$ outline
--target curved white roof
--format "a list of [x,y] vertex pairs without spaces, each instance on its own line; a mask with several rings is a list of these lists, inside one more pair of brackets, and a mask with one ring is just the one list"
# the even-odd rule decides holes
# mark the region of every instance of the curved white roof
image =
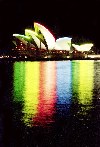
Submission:
[[[58,50],[60,49],[61,50],[65,50],[69,51],[71,46],[71,39],[73,38],[66,37],[62,37],[64,38],[59,38],[56,40],[55,47],[54,48]],[[58,47],[58,48],[57,49],[57,47]]]
[[79,51],[89,51],[93,45],[92,43],[85,43],[87,44],[75,45],[77,44],[72,44],[73,48],[74,46],[76,50],[77,49]]
[[40,44],[40,40],[36,37],[37,33],[32,30],[26,29],[25,30],[25,35],[27,36],[31,36],[37,45],[38,48],[40,48],[40,45],[42,49],[46,49],[45,45],[41,42],[41,46]]
[[18,34],[13,34],[13,36],[19,39],[23,44],[27,45],[27,44],[30,39],[30,37],[24,35]]
[[68,37],[62,37],[60,38],[59,38],[55,41],[63,41],[63,40],[67,41],[71,41],[72,38]]
[[55,42],[54,48],[52,49],[58,50],[62,50],[62,47],[60,46]]
[[38,27],[38,28],[43,35],[48,46],[48,48],[49,50],[54,48],[55,43],[55,39],[53,35],[52,36],[52,32],[51,34],[50,31],[42,25],[38,23],[35,22],[34,24],[34,28]]

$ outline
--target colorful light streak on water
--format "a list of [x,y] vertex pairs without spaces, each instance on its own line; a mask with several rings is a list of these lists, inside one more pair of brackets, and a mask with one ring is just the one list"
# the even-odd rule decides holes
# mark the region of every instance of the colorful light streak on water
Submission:
[[52,121],[53,123],[53,118],[55,106],[56,100],[56,63],[55,61],[53,62],[41,62],[40,65],[40,85],[39,89],[40,93],[39,92],[39,97],[38,112],[35,118],[34,119],[34,120],[36,124],[37,125],[44,126],[49,125]]
[[56,103],[61,104],[67,104],[65,103],[70,104],[71,99],[72,95],[71,86],[71,62],[69,61],[65,62],[58,62],[57,67],[57,94],[58,98],[57,100],[58,102]]
[[80,74],[79,79],[79,86],[80,84],[79,89],[79,103],[84,104],[90,104],[92,101],[91,97],[92,99],[93,85],[93,79],[94,65],[93,67],[94,63],[93,61],[89,61],[85,63],[85,61],[83,62],[84,61],[80,61],[79,76]]
[[79,81],[79,60],[75,60],[77,61],[72,61],[71,67],[72,69],[72,92],[73,96],[72,94],[72,100],[74,104],[77,103],[78,99],[77,101],[78,97],[78,93]]
[[24,86],[25,82],[24,84],[25,74],[25,63],[23,62],[15,62],[13,67],[14,69],[14,74],[13,79],[14,77],[13,81],[14,79],[13,85],[14,83],[14,91],[13,96],[14,94],[14,99],[16,102],[19,101],[23,101],[23,95],[24,91],[22,90]]
[[[19,101],[21,96],[23,96],[22,106],[22,115],[23,115],[21,119],[24,123],[25,125],[30,127],[35,126],[44,126],[50,124],[52,121],[53,123],[53,118],[56,100],[56,63],[55,61],[53,62],[22,62],[22,64],[15,63],[14,68],[14,92],[16,95],[13,96],[16,98],[14,98],[17,103]],[[21,72],[23,73],[19,73],[19,71]],[[24,68],[24,72],[23,70]],[[21,78],[20,76],[21,74]],[[17,95],[17,98],[16,96]]]
[[94,73],[94,61],[85,61],[87,62],[83,61],[80,61],[79,64],[79,81],[78,96],[79,94],[78,99],[78,103],[82,105],[81,107],[83,115],[84,114],[86,114],[86,112],[90,109],[91,109],[93,94],[93,87],[94,77],[93,79]]
[[[48,61],[42,62],[31,62],[27,61],[23,62],[6,62],[0,62],[1,72],[0,74],[1,86],[0,103],[1,101],[0,112],[0,146],[10,146],[19,147],[30,146],[34,147],[39,146],[47,147],[56,146],[80,147],[82,146],[87,147],[94,146],[100,146],[100,60],[88,61],[72,60],[74,61],[59,61],[48,63]],[[66,102],[66,91],[61,93],[61,89],[68,91],[71,95],[69,100],[68,98]],[[65,86],[68,84],[68,87],[63,88],[60,84],[61,82]],[[68,82],[65,75],[70,75]],[[35,96],[35,100],[32,99],[33,94]],[[35,84],[37,88],[33,88]],[[36,76],[37,80],[33,78]],[[64,97],[62,100],[60,96]],[[37,93],[34,94],[33,91]],[[71,81],[71,87],[70,85]]]
[[33,126],[33,122],[34,123],[32,120],[38,112],[37,107],[37,106],[39,102],[38,103],[39,89],[39,63],[37,62],[26,62],[25,65],[25,77],[24,81],[25,79],[24,95],[24,103],[23,110],[22,110],[24,117],[23,115],[23,120],[26,125],[29,126]]
[[23,113],[22,121],[28,126],[38,126],[42,125],[43,126],[48,125],[52,122],[54,122],[53,117],[54,119],[54,114],[57,112],[61,117],[63,116],[67,116],[71,103],[81,105],[81,109],[77,112],[80,113],[86,114],[87,111],[91,108],[93,92],[93,82],[94,62],[92,61],[82,62],[84,61],[77,61],[65,61],[39,62],[15,62],[14,67],[14,99],[16,102],[21,101],[23,102],[22,115]]
[[67,61],[63,62],[59,61],[58,63],[57,61],[57,105],[58,113],[62,115],[66,115],[67,112],[70,106],[71,102],[72,94],[71,79],[71,61]]
[[98,103],[99,105],[100,103],[100,61],[98,60],[94,62],[94,72],[95,70],[94,79],[95,79],[94,82],[94,86],[95,92],[94,90],[94,95],[96,95]]

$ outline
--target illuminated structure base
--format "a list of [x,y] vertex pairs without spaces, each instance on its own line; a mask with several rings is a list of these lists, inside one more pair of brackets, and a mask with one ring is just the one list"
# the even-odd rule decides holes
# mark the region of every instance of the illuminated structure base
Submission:
[[40,24],[35,22],[34,25],[33,29],[25,29],[25,33],[24,35],[18,34],[13,34],[14,39],[13,42],[15,44],[15,48],[12,52],[12,56],[18,59],[20,58],[24,59],[41,60],[45,60],[50,59],[48,60],[56,59],[54,60],[63,59],[83,59],[88,58],[88,54],[90,50],[93,45],[92,43],[81,44],[81,45],[76,44],[72,44],[72,38],[67,37],[63,37],[61,38],[55,39],[54,35],[50,32],[47,28]]

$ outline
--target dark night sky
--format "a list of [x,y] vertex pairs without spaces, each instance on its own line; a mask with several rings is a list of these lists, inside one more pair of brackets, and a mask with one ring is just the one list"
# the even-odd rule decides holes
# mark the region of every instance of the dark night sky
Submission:
[[[10,40],[11,37],[13,33],[18,33],[22,34],[24,33],[24,29],[28,27],[32,27],[35,20],[36,21],[44,25],[54,34],[56,38],[65,36],[68,37],[79,38],[83,38],[91,40],[99,47],[100,46],[99,42],[100,38],[100,7],[99,0],[51,0],[47,1],[41,0],[42,1],[36,0],[26,0],[28,1],[22,0],[0,0],[0,46],[6,46]],[[5,41],[7,42],[5,45]]]

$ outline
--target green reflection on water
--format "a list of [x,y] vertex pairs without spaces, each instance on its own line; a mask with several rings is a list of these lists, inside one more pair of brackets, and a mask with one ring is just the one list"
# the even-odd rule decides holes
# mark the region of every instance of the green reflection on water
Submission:
[[78,74],[79,70],[79,62],[77,59],[76,61],[72,61],[72,86],[73,98],[73,102],[76,103],[77,103],[77,99],[75,98],[78,98],[78,93],[79,79],[79,72]]
[[22,90],[25,85],[25,63],[23,62],[15,62],[14,65],[13,69],[14,67],[14,74],[13,79],[14,77],[13,81],[14,80],[13,84],[14,86],[14,94],[13,92],[14,97],[14,101],[23,101],[23,99],[24,95],[23,97],[24,91]]

